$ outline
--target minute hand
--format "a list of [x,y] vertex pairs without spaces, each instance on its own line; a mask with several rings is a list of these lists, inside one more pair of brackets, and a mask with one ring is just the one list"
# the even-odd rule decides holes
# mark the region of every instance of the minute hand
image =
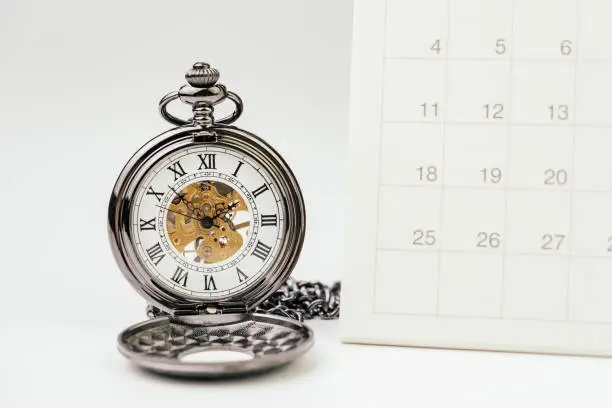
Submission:
[[178,211],[173,210],[169,208],[166,208],[158,205],[156,206],[160,208],[183,216],[189,218],[193,219],[197,221],[200,221],[200,218],[193,217]]
[[181,201],[184,202],[188,209],[192,210],[193,212],[194,208],[194,207],[192,203],[186,199],[185,200],[185,195],[180,193],[176,189],[169,185],[168,187],[172,190]]

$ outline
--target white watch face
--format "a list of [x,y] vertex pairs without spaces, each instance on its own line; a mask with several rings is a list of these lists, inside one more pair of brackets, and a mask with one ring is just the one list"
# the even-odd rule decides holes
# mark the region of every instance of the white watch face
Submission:
[[199,300],[223,298],[245,290],[265,274],[278,256],[283,242],[285,215],[279,191],[267,170],[251,157],[225,147],[200,147],[180,151],[166,158],[148,170],[137,191],[131,211],[131,232],[138,257],[155,282],[166,289],[182,296]]

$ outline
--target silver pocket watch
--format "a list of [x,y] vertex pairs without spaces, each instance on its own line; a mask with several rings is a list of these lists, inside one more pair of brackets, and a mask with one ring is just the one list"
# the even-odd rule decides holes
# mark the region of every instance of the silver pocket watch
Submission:
[[[119,336],[119,351],[139,366],[165,374],[210,377],[244,374],[261,371],[288,363],[307,351],[313,345],[313,333],[301,319],[316,316],[335,318],[339,309],[339,283],[330,288],[317,282],[298,282],[288,279],[301,251],[305,230],[305,211],[303,199],[297,180],[281,156],[261,138],[231,125],[241,114],[243,105],[239,96],[218,82],[219,72],[205,63],[195,63],[185,76],[188,84],[162,98],[159,105],[161,115],[176,127],[153,138],[135,153],[121,172],[113,190],[109,207],[109,231],[112,250],[120,269],[131,284],[147,300],[150,319],[127,328]],[[206,350],[229,350],[245,353],[246,360],[214,363],[191,362],[189,356]],[[192,106],[193,118],[184,120],[169,113],[166,106],[175,99]],[[214,106],[223,102],[232,103],[234,110],[228,117],[215,119]]]

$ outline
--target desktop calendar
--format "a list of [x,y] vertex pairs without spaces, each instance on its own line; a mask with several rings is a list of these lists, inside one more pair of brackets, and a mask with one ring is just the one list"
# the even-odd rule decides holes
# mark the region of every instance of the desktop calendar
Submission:
[[612,45],[612,4],[607,0],[357,0],[355,4],[349,161],[350,197],[347,270],[344,276],[342,322],[345,342],[589,355],[612,355]]

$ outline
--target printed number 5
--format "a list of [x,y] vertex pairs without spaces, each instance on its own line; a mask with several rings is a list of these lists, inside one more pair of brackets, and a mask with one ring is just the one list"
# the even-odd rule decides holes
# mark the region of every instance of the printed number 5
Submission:
[[505,54],[506,50],[507,50],[506,45],[506,41],[507,40],[499,38],[501,39],[497,39],[495,50],[495,51],[497,55],[501,55]]

